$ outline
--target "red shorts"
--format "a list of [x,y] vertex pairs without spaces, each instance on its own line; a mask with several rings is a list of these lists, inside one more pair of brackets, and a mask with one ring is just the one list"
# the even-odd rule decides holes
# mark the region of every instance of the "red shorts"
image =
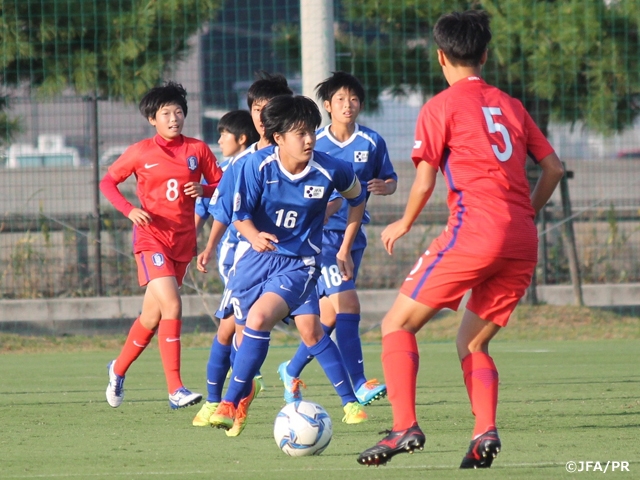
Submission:
[[135,257],[138,268],[138,278],[140,286],[146,286],[152,280],[157,278],[171,276],[175,277],[179,287],[182,285],[188,266],[190,262],[178,262],[168,257],[165,251],[143,251],[135,254]]
[[463,296],[468,290],[472,292],[466,308],[483,319],[504,327],[508,322],[510,316],[529,285],[537,262],[532,260],[511,259],[461,254],[445,248],[439,251],[427,251],[420,257],[400,289],[401,293],[434,309],[448,308],[456,311]]

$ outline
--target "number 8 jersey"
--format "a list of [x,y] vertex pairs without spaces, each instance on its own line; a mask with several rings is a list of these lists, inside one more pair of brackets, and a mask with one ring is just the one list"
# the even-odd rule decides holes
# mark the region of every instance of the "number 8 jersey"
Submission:
[[527,154],[536,162],[553,153],[553,149],[521,103],[495,87],[488,85],[481,78],[473,76],[460,80],[428,101],[423,107],[418,117],[412,159],[416,165],[423,160],[444,174],[448,189],[447,203],[450,213],[446,229],[438,239],[442,247],[476,255],[532,260],[537,259],[537,233],[525,166]]
[[135,254],[143,251],[154,250],[158,242],[166,247],[175,261],[188,262],[196,255],[196,236],[194,218],[195,198],[184,194],[185,183],[200,182],[203,175],[212,189],[218,184],[221,177],[221,172],[209,147],[203,141],[183,136],[169,142],[157,135],[136,143],[127,149],[118,160],[109,167],[108,172],[117,183],[121,183],[133,174],[137,181],[136,193],[142,209],[150,214],[152,221],[148,226],[134,227],[133,238],[133,249]]

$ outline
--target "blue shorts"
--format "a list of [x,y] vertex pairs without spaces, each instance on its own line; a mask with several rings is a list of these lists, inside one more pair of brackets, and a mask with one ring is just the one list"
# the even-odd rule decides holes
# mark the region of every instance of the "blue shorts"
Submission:
[[343,280],[338,267],[336,257],[342,243],[344,236],[344,232],[332,231],[323,231],[323,239],[321,259],[321,275],[318,281],[318,293],[319,297],[328,296],[345,291],[354,290],[358,272],[364,252],[364,248],[355,249],[350,252],[354,263],[354,274],[352,279],[347,281]]
[[255,302],[263,295],[268,292],[274,293],[281,297],[288,305],[292,316],[297,314],[297,310],[304,305],[306,309],[319,313],[319,306],[316,291],[316,284],[320,272],[318,266],[319,257],[289,257],[273,253],[257,253],[246,241],[241,241],[238,245],[233,266],[230,271],[230,276],[222,297],[221,304],[215,315],[222,319],[227,314],[233,312],[237,324],[244,325],[249,311]]
[[[352,258],[354,263],[354,275],[352,279],[347,281],[343,280],[337,265],[336,257],[344,235],[342,232],[332,231],[325,231],[323,238],[321,267],[321,274],[318,280],[316,289],[318,298],[327,296],[346,291],[355,290],[355,283],[365,248],[361,248],[351,251]],[[304,305],[298,310],[297,314],[311,314],[315,313],[311,305]],[[329,239],[332,243],[324,243]]]
[[228,281],[230,271],[234,263],[234,258],[238,241],[237,237],[227,230],[224,235],[222,240],[218,245],[217,251],[218,263],[218,270],[224,285],[226,285]]

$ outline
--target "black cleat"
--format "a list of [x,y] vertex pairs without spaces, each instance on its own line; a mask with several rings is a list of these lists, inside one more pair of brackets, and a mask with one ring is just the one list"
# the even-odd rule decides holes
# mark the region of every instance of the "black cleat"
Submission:
[[484,468],[490,468],[494,460],[501,449],[501,442],[496,430],[490,430],[471,441],[469,449],[462,461],[459,469]]
[[425,444],[426,439],[424,434],[417,425],[406,430],[400,431],[385,431],[379,433],[387,433],[387,436],[374,446],[366,450],[360,454],[357,460],[360,464],[369,466],[373,465],[377,466],[386,464],[395,455],[401,453],[412,453],[416,449],[422,450]]

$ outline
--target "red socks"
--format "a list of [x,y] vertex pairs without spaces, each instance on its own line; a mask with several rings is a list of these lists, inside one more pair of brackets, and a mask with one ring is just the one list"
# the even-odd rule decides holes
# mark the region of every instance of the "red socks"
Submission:
[[464,379],[468,394],[471,403],[472,413],[476,416],[476,421],[473,434],[473,438],[484,433],[489,430],[496,430],[496,416],[498,397],[498,385],[499,379],[496,367],[491,357],[483,352],[475,352],[466,356],[462,361],[462,367]]
[[124,376],[131,364],[135,361],[148,345],[155,332],[156,331],[146,329],[140,322],[138,317],[134,322],[130,329],[129,333],[121,352],[116,361],[114,367],[114,371],[117,375]]
[[389,400],[392,406],[394,423],[393,430],[398,431],[405,430],[417,424],[416,413],[416,381],[419,363],[419,354],[415,335],[404,330],[400,330],[386,335],[382,339],[382,362]]
[[170,395],[183,386],[180,375],[180,366],[181,344],[180,340],[181,320],[167,319],[160,320],[158,331],[158,340],[160,353],[169,392]]

